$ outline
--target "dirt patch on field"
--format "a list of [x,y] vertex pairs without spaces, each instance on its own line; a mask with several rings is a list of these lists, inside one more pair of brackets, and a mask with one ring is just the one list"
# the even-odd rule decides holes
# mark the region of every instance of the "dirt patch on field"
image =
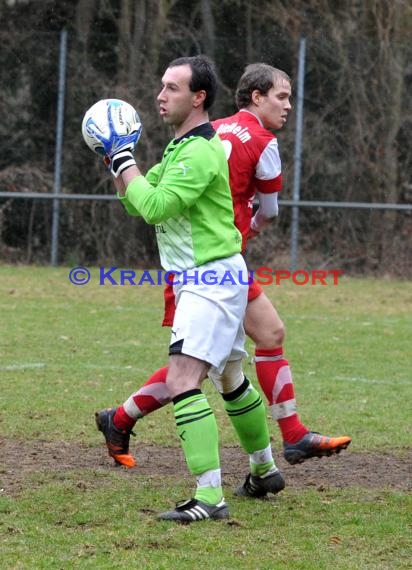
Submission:
[[[189,477],[180,448],[139,444],[137,456],[138,466],[132,470],[115,467],[112,459],[107,456],[104,444],[91,447],[60,441],[21,441],[4,439],[0,441],[2,464],[0,468],[2,495],[16,495],[28,486],[33,475],[59,473],[69,470],[94,469],[117,469],[127,477],[131,472],[145,476],[165,475],[179,477]],[[286,463],[281,454],[276,455],[276,462],[284,474],[288,487],[303,488],[313,487],[321,491],[331,488],[360,487],[371,489],[387,489],[408,491],[412,489],[411,475],[412,471],[412,451],[408,451],[402,459],[387,454],[369,453],[351,453],[350,448],[337,456],[319,459],[312,459],[300,465],[292,466]],[[247,457],[237,446],[221,448],[222,469],[225,485],[239,484],[248,470]]]

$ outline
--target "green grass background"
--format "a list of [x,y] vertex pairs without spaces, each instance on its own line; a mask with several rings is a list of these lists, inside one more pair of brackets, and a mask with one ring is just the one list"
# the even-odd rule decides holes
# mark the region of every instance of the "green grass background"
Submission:
[[[114,470],[100,470],[92,465],[80,472],[38,473],[40,484],[28,485],[18,496],[0,495],[1,568],[194,568],[318,569],[409,568],[411,557],[411,495],[385,487],[379,491],[362,488],[332,489],[320,494],[313,489],[287,489],[272,501],[246,501],[230,497],[231,524],[207,522],[183,527],[155,521],[154,514],[187,495],[187,484],[173,476],[173,465],[169,476],[122,477]],[[102,442],[93,422],[93,410],[123,402],[156,368],[166,363],[170,330],[160,328],[162,313],[162,287],[99,285],[98,269],[93,269],[90,284],[75,287],[68,281],[69,268],[0,267],[0,330],[1,434],[6,439],[60,441],[74,445],[101,446]],[[305,424],[324,433],[348,433],[354,438],[348,453],[387,452],[403,460],[411,446],[411,389],[412,287],[409,281],[340,278],[338,285],[297,286],[292,283],[265,287],[266,294],[273,300],[286,324],[286,354],[292,365],[300,414]],[[139,441],[178,447],[170,408],[166,408],[138,423]],[[218,419],[222,445],[236,442],[219,398],[208,384],[204,386]],[[282,445],[277,427],[271,423],[275,451]],[[248,376],[255,380],[254,367],[248,359],[244,365]]]

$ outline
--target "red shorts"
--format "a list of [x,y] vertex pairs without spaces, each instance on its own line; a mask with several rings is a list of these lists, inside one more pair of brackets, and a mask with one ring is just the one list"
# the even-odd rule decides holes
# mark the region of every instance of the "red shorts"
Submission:
[[[164,290],[164,317],[162,322],[162,326],[172,326],[174,318],[175,312],[175,296],[173,290],[173,285],[166,283]],[[249,285],[248,294],[248,302],[252,301],[264,292],[263,291],[260,285],[254,281]]]

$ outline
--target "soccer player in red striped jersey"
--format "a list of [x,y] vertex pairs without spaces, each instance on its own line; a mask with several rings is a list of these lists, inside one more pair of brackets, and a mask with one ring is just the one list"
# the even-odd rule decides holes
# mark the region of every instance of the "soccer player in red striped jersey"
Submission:
[[[278,131],[283,127],[291,110],[291,81],[288,75],[282,71],[264,63],[256,63],[247,66],[237,86],[236,101],[238,113],[212,122],[224,145],[229,166],[230,184],[234,207],[235,223],[242,234],[244,251],[248,239],[259,235],[260,231],[278,215],[278,194],[282,187],[282,171],[277,139],[271,130]],[[244,323],[246,334],[255,342],[255,356],[256,374],[261,388],[267,399],[272,416],[278,425],[282,434],[284,457],[291,464],[301,463],[309,458],[333,455],[347,448],[351,441],[349,436],[328,437],[312,431],[303,424],[297,412],[294,386],[291,371],[283,350],[285,331],[283,323],[276,309],[257,283],[253,282],[249,287],[248,302]],[[109,453],[118,463],[131,467],[137,463],[129,450],[129,438],[136,421],[166,404],[170,401],[165,382],[167,366],[155,372],[138,391],[133,394],[117,409],[104,410],[96,413],[97,426],[104,434]],[[165,288],[165,309],[164,326],[171,326],[174,314],[174,299],[172,286]],[[122,439],[121,451],[111,444],[111,440],[118,441],[120,435]],[[218,388],[222,379],[210,377]],[[253,204],[256,199],[258,203],[258,210],[253,215]]]

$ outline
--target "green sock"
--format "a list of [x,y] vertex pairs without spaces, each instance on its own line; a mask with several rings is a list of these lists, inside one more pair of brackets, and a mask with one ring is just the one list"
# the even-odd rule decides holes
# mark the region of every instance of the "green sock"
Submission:
[[180,395],[173,400],[173,406],[177,430],[188,467],[191,473],[197,477],[198,485],[195,498],[209,504],[216,504],[221,500],[223,495],[220,480],[220,465],[218,443],[218,431],[215,416],[209,405],[205,396],[200,390],[191,390]]
[[223,395],[225,409],[244,449],[250,456],[251,473],[254,475],[263,475],[275,465],[271,455],[269,429],[267,423],[265,407],[263,402],[257,390],[245,379],[244,383],[232,393]]
[[273,459],[270,445],[265,449],[259,451],[249,455],[250,470],[252,475],[257,476],[264,476],[276,471],[277,468]]

